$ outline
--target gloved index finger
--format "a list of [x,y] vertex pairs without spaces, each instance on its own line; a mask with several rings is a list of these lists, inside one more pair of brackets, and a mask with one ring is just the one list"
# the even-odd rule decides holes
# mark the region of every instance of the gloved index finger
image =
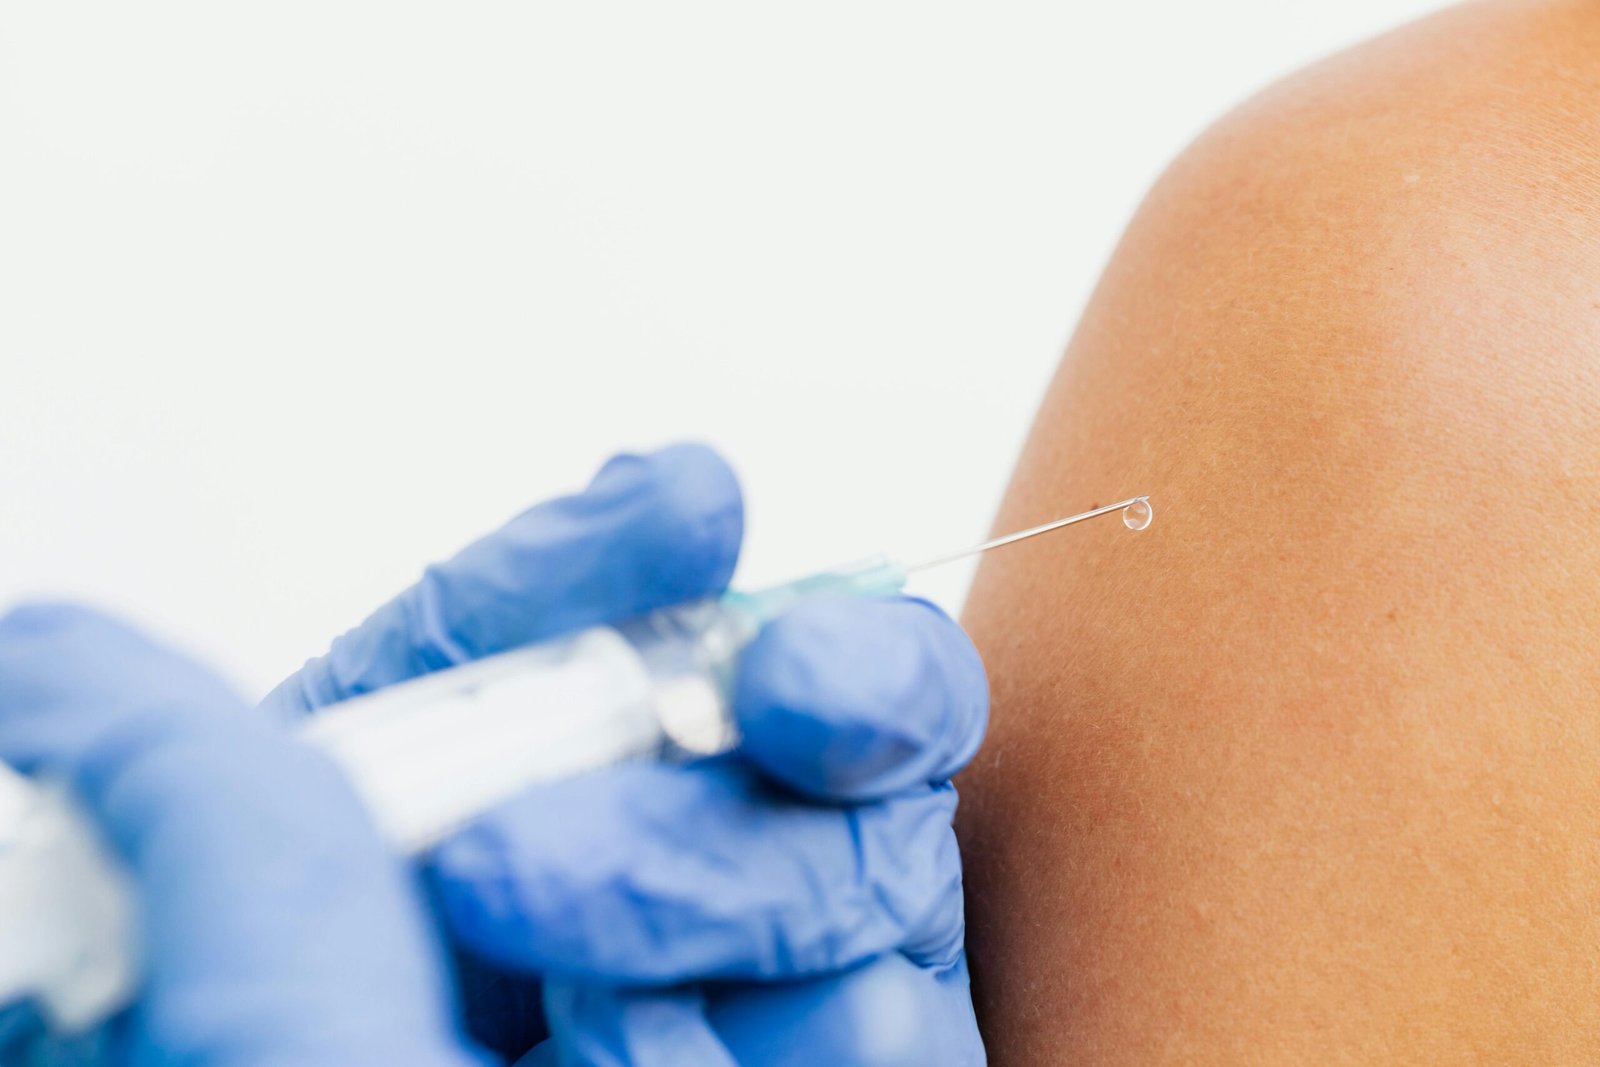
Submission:
[[650,454],[615,456],[583,492],[540,504],[443,563],[428,568],[422,579],[274,690],[262,704],[270,710],[297,714],[442,668],[576,629],[632,616],[725,589],[734,569],[743,530],[743,503],[735,475],[720,455],[705,446],[683,443]]
[[769,776],[807,795],[833,800],[866,800],[950,777],[975,755],[988,721],[988,685],[982,662],[966,633],[938,607],[919,599],[896,597],[859,600],[821,600],[803,603],[768,625],[745,651],[740,661],[733,706],[742,735],[741,752]]

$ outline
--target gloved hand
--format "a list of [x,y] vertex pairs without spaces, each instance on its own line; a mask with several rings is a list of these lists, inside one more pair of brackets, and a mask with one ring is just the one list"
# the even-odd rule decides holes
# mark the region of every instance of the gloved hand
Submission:
[[[551,1039],[531,1054],[528,1064],[720,1067],[724,1065],[979,1065],[984,1059],[972,1012],[964,955],[960,862],[950,822],[956,799],[948,780],[977,749],[987,717],[987,686],[977,653],[957,625],[925,601],[890,599],[806,603],[767,627],[741,657],[735,704],[743,741],[738,755],[691,766],[630,765],[530,791],[443,845],[429,872],[439,909],[465,961],[464,983],[476,1036],[513,1056],[545,1034],[530,976],[541,974]],[[724,590],[742,537],[742,502],[732,471],[709,449],[680,445],[649,456],[613,459],[581,495],[538,506],[440,566],[268,696],[267,706],[291,714],[521,644]]]
[[31,606],[0,617],[0,759],[26,772],[63,777],[129,867],[137,893],[147,972],[141,998],[92,1043],[32,1044],[27,1062],[230,1067],[348,1067],[355,1064],[454,1066],[485,1063],[452,1031],[446,977],[412,886],[331,763],[249,708],[206,671],[103,615],[67,606]]

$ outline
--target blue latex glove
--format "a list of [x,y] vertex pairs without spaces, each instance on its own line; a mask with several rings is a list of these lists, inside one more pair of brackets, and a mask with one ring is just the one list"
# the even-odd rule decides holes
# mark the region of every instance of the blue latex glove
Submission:
[[0,617],[0,758],[25,772],[63,776],[128,865],[137,891],[147,970],[140,1000],[91,1042],[53,1042],[37,1037],[26,1052],[0,1050],[5,1064],[187,1065],[191,1067],[347,1067],[356,1064],[456,1067],[482,1062],[452,1030],[446,981],[414,890],[332,764],[243,703],[207,672],[106,617],[79,608],[33,605]]
[[[739,755],[690,766],[629,765],[528,792],[441,847],[430,870],[437,904],[465,961],[464,982],[475,1034],[507,1055],[523,1051],[545,1033],[530,975],[542,975],[551,1039],[531,1054],[529,1064],[659,1065],[978,1065],[984,1059],[971,1008],[964,954],[960,862],[950,822],[956,799],[948,780],[975,752],[987,719],[987,685],[978,655],[958,626],[932,605],[906,598],[806,603],[765,628],[741,659],[735,706],[744,739]],[[723,591],[733,570],[742,533],[742,503],[734,475],[713,452],[680,446],[609,463],[584,493],[538,506],[440,566],[270,695],[266,704],[283,713],[300,713],[410,677],[570,630]]]

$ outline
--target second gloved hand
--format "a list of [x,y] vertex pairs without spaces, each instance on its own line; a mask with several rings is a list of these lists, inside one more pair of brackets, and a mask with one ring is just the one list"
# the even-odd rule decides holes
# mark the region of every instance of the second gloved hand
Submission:
[[[947,780],[975,752],[986,720],[987,690],[980,662],[960,628],[930,604],[906,598],[808,603],[768,626],[741,659],[735,707],[744,738],[739,754],[691,766],[629,765],[525,793],[442,846],[431,869],[439,909],[466,962],[465,982],[478,1035],[513,1056],[546,1033],[529,981],[539,975],[552,1038],[528,1061],[544,1064],[980,1064],[983,1058],[966,986],[959,856],[949,822],[956,798]],[[714,452],[683,446],[611,462],[585,493],[541,505],[439,566],[268,698],[278,711],[304,712],[393,682],[587,625],[617,620],[725,589],[743,533],[737,481]]]
[[[486,1063],[456,1035],[443,969],[414,888],[333,764],[242,703],[216,676],[109,617],[68,605],[33,605],[0,615],[0,759],[19,770],[67,784],[127,868],[138,911],[145,965],[139,1000],[100,1030],[78,1038],[50,1034],[30,1012],[15,1010],[12,1041],[0,1040],[0,1061],[10,1067],[163,1067],[348,1067],[356,1064],[461,1067]],[[13,914],[0,921],[23,924],[33,917]]]

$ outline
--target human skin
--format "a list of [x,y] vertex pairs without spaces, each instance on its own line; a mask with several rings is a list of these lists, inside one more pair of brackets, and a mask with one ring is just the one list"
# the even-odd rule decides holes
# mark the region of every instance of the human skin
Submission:
[[996,528],[1013,529],[1138,493],[1151,495],[1155,523],[1139,534],[1108,518],[989,555],[979,571],[965,616],[993,677],[992,732],[961,786],[971,946],[980,1019],[994,1065],[1600,1063],[1600,3],[1494,3],[1460,6],[1329,60],[1271,89],[1217,125],[1173,164],[1129,227],[1074,337],[1021,458]]

